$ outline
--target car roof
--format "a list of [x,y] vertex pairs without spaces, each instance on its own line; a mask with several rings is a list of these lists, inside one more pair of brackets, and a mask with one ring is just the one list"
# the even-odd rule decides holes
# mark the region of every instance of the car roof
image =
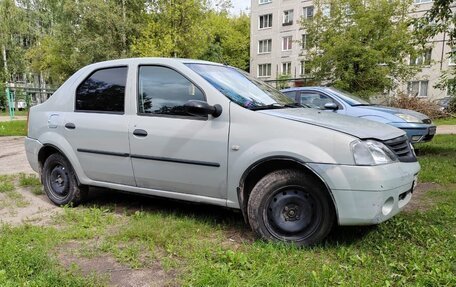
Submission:
[[154,63],[181,63],[185,64],[189,63],[196,64],[203,64],[216,65],[223,66],[223,64],[207,61],[194,59],[180,58],[175,58],[153,57],[141,57],[137,58],[128,58],[112,60],[104,61],[91,64],[86,67],[101,66],[99,67],[106,66],[123,65],[134,64],[143,63],[141,64]]
[[311,90],[318,91],[325,91],[329,89],[329,87],[321,86],[307,86],[305,87],[297,87],[289,88],[281,90],[283,92],[303,91],[306,90],[313,91]]

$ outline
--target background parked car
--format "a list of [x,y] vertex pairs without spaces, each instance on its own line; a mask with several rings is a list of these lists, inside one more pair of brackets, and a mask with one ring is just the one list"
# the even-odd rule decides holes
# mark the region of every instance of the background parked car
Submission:
[[287,96],[293,99],[298,103],[306,105],[311,107],[334,112],[342,114],[367,119],[388,124],[404,130],[412,143],[426,142],[432,140],[436,131],[436,127],[428,116],[414,111],[383,106],[376,105],[372,104],[365,100],[343,91],[328,87],[302,87],[298,88],[293,88],[282,90]]

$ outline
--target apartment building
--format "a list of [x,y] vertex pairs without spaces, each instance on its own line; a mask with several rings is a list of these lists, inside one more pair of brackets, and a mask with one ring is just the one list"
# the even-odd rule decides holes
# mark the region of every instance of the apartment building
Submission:
[[[251,75],[266,81],[277,80],[284,74],[293,79],[311,77],[302,55],[303,48],[306,44],[307,35],[300,28],[300,22],[302,18],[313,18],[315,8],[312,0],[251,0],[251,44],[250,48],[251,68]],[[447,96],[447,91],[434,88],[437,83],[442,72],[451,68],[456,62],[448,57],[452,47],[447,46],[448,35],[441,34],[429,42],[429,50],[421,57],[406,59],[412,65],[424,65],[422,71],[415,76],[412,80],[406,83],[399,83],[398,89],[432,100]],[[411,8],[410,6],[411,15],[418,18],[432,7],[432,0],[415,0]],[[330,14],[330,5],[322,7],[322,14]]]

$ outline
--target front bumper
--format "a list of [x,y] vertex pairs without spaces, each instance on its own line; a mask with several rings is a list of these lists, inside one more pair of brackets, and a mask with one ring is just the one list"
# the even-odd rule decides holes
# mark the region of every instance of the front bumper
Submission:
[[410,142],[414,144],[416,143],[425,142],[431,141],[436,133],[436,126],[434,125],[426,124],[404,123],[394,123],[390,124],[405,131],[408,137]]
[[357,166],[322,164],[309,164],[309,167],[322,177],[330,189],[335,203],[337,212],[339,225],[371,225],[380,223],[385,221],[397,214],[404,208],[411,199],[414,186],[416,182],[420,166],[418,162],[406,163],[399,162],[391,164],[375,166]]
[[27,159],[32,169],[38,173],[40,173],[40,165],[38,159],[38,154],[43,145],[37,140],[32,138],[26,137],[24,142]]

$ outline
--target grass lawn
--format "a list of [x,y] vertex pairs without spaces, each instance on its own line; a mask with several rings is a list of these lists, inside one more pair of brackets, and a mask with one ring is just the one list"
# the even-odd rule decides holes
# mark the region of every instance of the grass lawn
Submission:
[[26,122],[25,120],[14,120],[16,121],[12,121],[0,122],[0,136],[25,136],[27,135],[27,131]]
[[[21,110],[23,111],[16,110],[14,113],[15,116],[27,116],[27,112],[29,111],[25,110]],[[7,110],[5,111],[0,111],[0,116],[10,116],[9,111]]]
[[[59,259],[64,255],[81,258],[85,262],[108,256],[128,268],[149,270],[158,265],[168,277],[170,285],[199,286],[456,286],[456,178],[456,135],[440,135],[432,142],[418,147],[419,159],[422,165],[421,182],[436,182],[434,189],[411,199],[423,201],[418,209],[405,212],[382,224],[371,227],[340,227],[335,229],[324,243],[313,248],[299,249],[289,246],[261,242],[253,239],[253,234],[245,225],[239,213],[205,205],[196,205],[168,200],[120,194],[111,191],[88,202],[86,206],[75,208],[64,208],[51,225],[40,227],[29,225],[0,227],[0,286],[105,286],[109,281],[102,276],[88,275],[83,277],[76,264],[64,269]],[[38,180],[32,176],[0,176],[0,196],[22,186],[32,190],[40,185]]]
[[433,120],[434,124],[439,125],[456,125],[456,117],[452,117],[450,118],[446,118]]

